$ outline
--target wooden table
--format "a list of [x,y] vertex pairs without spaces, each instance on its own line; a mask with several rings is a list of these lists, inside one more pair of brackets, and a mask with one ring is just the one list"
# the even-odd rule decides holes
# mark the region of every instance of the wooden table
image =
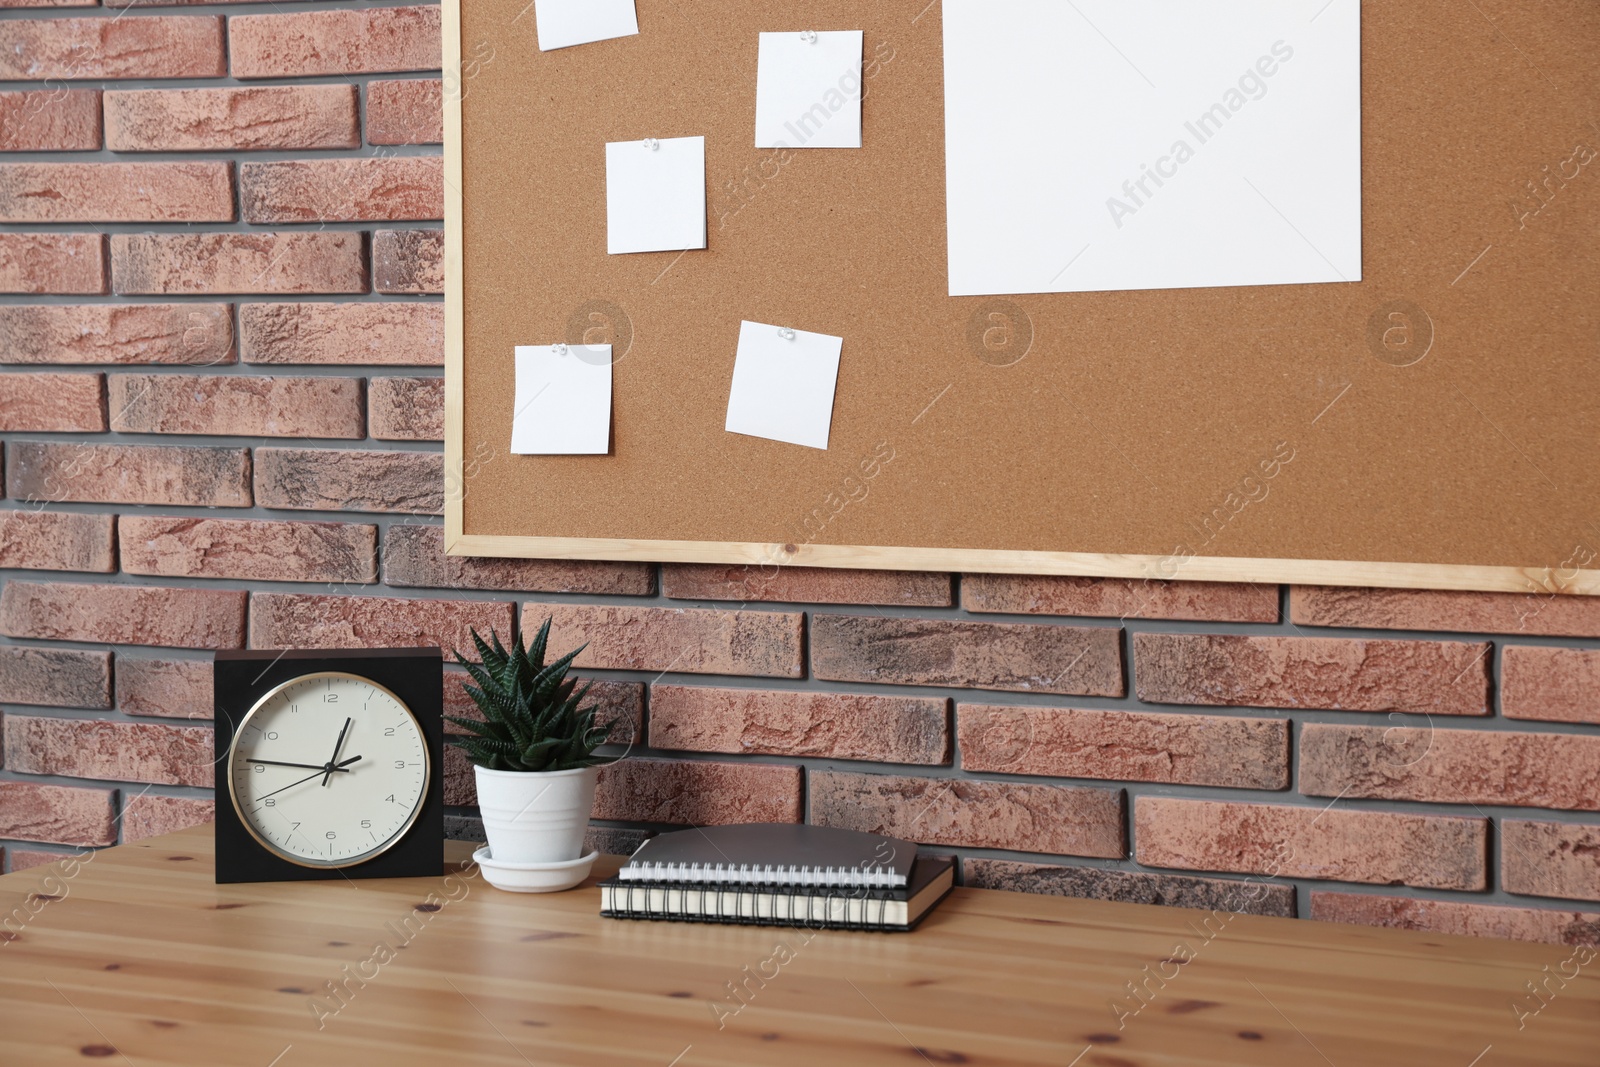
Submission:
[[[1202,912],[960,889],[913,935],[829,933],[601,920],[594,888],[541,897],[499,893],[473,873],[438,879],[216,887],[209,826],[99,852],[71,873],[44,867],[0,878],[0,912],[14,912],[0,951],[0,1064],[15,1067],[104,1060],[137,1066],[276,1067],[424,1065],[802,1065],[1041,1064],[1111,1067],[1290,1065],[1491,1067],[1600,1064],[1600,958],[1588,964],[1520,1027],[1513,1003],[1536,1008],[1525,987],[1574,955],[1571,949],[1242,916],[1213,915],[1209,939]],[[1145,983],[1147,1003],[1128,997],[1128,983]],[[464,861],[470,847],[451,843],[448,856]],[[743,1004],[729,989],[746,981]],[[1176,963],[1180,942],[1194,958]]]

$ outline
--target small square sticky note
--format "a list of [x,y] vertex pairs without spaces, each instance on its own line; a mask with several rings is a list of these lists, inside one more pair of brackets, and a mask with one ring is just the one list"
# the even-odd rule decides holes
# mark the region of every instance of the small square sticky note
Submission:
[[612,353],[610,345],[516,346],[515,350],[515,389],[511,452],[515,454],[606,454],[609,450],[612,385]]
[[606,152],[607,230],[608,253],[617,254],[706,248],[705,140],[704,136],[607,143]]
[[826,450],[828,444],[843,338],[746,321],[742,322],[725,426],[726,431]]
[[861,148],[861,124],[863,32],[859,31],[797,32],[764,32],[759,35],[755,147],[765,148]]
[[536,21],[540,50],[547,51],[582,44],[639,34],[634,0],[536,0]]

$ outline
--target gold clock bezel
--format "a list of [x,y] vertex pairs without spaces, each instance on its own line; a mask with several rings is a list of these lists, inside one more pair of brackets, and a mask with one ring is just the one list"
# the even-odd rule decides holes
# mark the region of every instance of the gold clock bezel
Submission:
[[[419,720],[408,704],[387,687],[365,676],[345,671],[317,671],[293,677],[275,686],[256,701],[238,723],[229,746],[225,766],[231,803],[240,822],[256,843],[280,859],[297,866],[320,870],[337,870],[360,866],[385,854],[408,835],[425,807],[432,782],[433,767],[427,741],[427,734]],[[423,740],[424,778],[418,800],[404,825],[379,848],[356,859],[335,863],[318,863],[288,853],[263,837],[241,807],[232,772],[239,742],[254,716],[278,694],[293,686],[324,678],[346,679],[363,683],[390,697],[411,718],[418,734]]]

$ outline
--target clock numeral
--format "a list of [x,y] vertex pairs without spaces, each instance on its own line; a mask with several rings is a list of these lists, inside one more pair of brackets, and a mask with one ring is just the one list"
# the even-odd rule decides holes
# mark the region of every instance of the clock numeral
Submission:
[[339,699],[339,694],[334,692],[329,692],[324,694],[323,698],[323,702],[328,703],[337,703]]
[[265,769],[264,765],[259,764],[255,764],[252,768],[255,773],[263,773]]
[[325,835],[326,839],[331,840],[336,839],[336,832],[329,830]]
[[385,799],[389,802],[396,803],[395,796],[391,794]]
[[291,832],[297,831],[301,823],[299,822],[293,822],[291,825]]
[[267,807],[275,807],[276,803],[275,798],[267,798],[263,800],[263,805]]
[[390,737],[394,736],[395,732],[395,727],[391,727],[384,730],[384,737]]
[[363,819],[360,824],[362,828],[370,829],[372,825],[371,820]]
[[405,760],[395,760],[395,769],[404,769],[406,765]]
[[279,736],[276,731],[269,731],[264,735],[267,740],[277,740]]

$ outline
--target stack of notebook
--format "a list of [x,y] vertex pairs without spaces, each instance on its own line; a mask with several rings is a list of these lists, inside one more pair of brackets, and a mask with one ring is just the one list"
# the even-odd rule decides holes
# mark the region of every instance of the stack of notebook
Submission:
[[848,929],[907,930],[915,926],[949,891],[955,879],[952,857],[918,856],[914,845],[894,838],[829,827],[782,824],[752,824],[689,830],[660,835],[644,842],[615,877],[600,882],[603,917]]

